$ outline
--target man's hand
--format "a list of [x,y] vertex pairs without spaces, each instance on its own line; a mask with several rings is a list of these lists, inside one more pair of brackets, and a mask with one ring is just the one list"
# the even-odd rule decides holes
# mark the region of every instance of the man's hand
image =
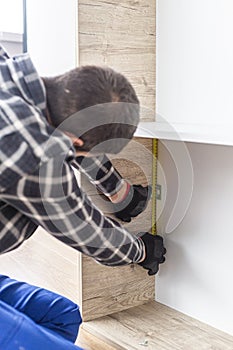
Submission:
[[158,272],[159,268],[159,264],[164,263],[165,259],[164,255],[166,254],[166,249],[163,244],[163,239],[160,235],[155,235],[155,236],[151,234],[146,232],[147,233],[139,234],[140,239],[143,241],[145,248],[145,259],[137,264],[148,270],[148,275],[154,275]]
[[136,217],[137,216],[145,210],[149,201],[151,197],[152,190],[151,186],[146,186],[144,187],[140,185],[131,185],[128,193],[125,199],[119,203],[117,203],[113,204],[114,208],[114,213],[117,218],[120,219],[125,222],[130,222],[132,217]]

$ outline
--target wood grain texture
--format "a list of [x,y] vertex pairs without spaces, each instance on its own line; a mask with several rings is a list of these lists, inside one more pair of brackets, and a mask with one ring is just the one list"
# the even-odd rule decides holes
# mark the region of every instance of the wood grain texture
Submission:
[[233,350],[233,337],[168,307],[154,301],[125,311],[101,318],[97,320],[89,322],[85,322],[83,326],[87,331],[114,347],[114,349],[127,350],[136,350],[145,348],[149,350],[179,350],[183,349],[196,350]]
[[102,341],[98,338],[92,335],[81,327],[78,338],[75,344],[78,346],[82,347],[83,349],[90,350],[115,350],[115,348]]
[[[82,257],[82,313],[84,321],[93,319],[145,303],[149,300],[154,300],[155,294],[155,283],[154,278],[148,277],[147,272],[138,266],[129,266],[112,268],[106,267],[96,263],[91,259],[86,257]],[[149,139],[140,139],[134,138],[122,152],[115,156],[111,157],[113,163],[122,176],[133,184],[140,184],[144,185],[151,184],[152,180],[152,156],[151,151],[153,142]],[[140,215],[132,220],[131,223],[122,223],[130,232],[135,233],[147,231],[151,230],[151,204],[149,203],[147,209]],[[107,202],[100,197],[92,186],[82,178],[82,186],[89,195],[94,203],[103,210],[106,215],[111,217],[111,203]]]
[[82,313],[84,321],[92,320],[96,318],[133,307],[144,303],[150,300],[154,300],[154,278],[150,279],[147,274],[147,272],[138,266],[128,266],[111,268],[102,266],[93,262],[90,258],[83,257],[83,268],[82,266],[83,276]]
[[[140,99],[141,104],[154,111],[155,107],[155,25],[156,0],[125,0],[121,1],[115,0],[107,1],[109,0],[79,0],[78,5],[78,15],[79,31],[78,36],[79,40],[78,47],[79,65],[93,64],[98,65],[108,65],[125,75],[130,81],[134,87]],[[142,120],[154,120],[154,115],[148,116],[142,114]]]
[[[115,0],[78,0],[78,21],[79,25],[78,36],[78,47],[79,65],[93,64],[98,65],[108,65],[125,75],[130,81],[135,89],[142,106],[147,107],[141,109],[141,120],[153,121],[155,117],[155,15],[156,0],[125,0],[121,1]],[[133,269],[129,267],[111,269],[98,265],[93,261],[83,257],[82,262],[83,280],[82,295],[83,299],[82,308],[84,320],[94,318],[143,303],[148,300],[154,299],[154,278],[149,279],[145,271],[137,267]],[[152,170],[151,141],[134,139],[121,153],[111,158],[112,162],[124,178],[135,184],[144,184],[151,183]],[[133,233],[151,230],[151,205],[149,204],[147,210],[128,224],[124,224],[128,230]],[[82,178],[82,186],[94,202],[106,215],[111,216],[112,207]]]

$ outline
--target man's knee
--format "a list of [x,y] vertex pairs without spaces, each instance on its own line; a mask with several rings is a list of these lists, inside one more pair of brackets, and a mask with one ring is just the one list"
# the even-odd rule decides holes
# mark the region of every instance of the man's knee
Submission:
[[79,307],[78,305],[72,302],[71,302],[70,306],[66,313],[64,313],[64,328],[63,328],[65,332],[64,336],[69,340],[73,342],[75,342],[76,339],[78,335],[80,324],[81,326],[82,320],[82,319]]
[[[59,295],[53,294],[53,301],[52,299],[48,308],[48,311],[43,320],[41,320],[40,325],[58,333],[65,338],[70,341],[75,342],[78,334],[79,328],[82,322],[79,306],[75,303],[68,299],[64,297]],[[52,296],[50,293],[50,298]]]
[[25,283],[14,280],[6,276],[0,275],[0,300],[11,306],[27,316],[37,324],[59,334],[70,341],[74,342],[78,334],[79,327],[82,321],[78,305],[65,297],[48,290]]
[[[40,349],[49,350],[60,350],[64,349],[71,350],[81,349],[73,344],[69,339],[68,337],[62,337],[48,329],[40,326],[27,316],[23,314],[9,305],[1,301],[0,302],[0,330],[1,328],[0,337],[0,349],[10,350],[15,349],[27,349],[42,350]],[[73,320],[76,321],[76,329],[79,317],[79,313],[78,308],[75,308],[71,311]],[[71,329],[69,334],[75,336],[75,331],[74,333]]]

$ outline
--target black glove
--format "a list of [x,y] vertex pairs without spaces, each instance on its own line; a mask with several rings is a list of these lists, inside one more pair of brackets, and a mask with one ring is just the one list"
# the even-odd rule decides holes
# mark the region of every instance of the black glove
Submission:
[[149,233],[138,234],[144,243],[146,252],[146,256],[145,260],[138,264],[141,266],[145,269],[149,270],[147,275],[154,275],[158,272],[159,268],[159,264],[164,263],[165,259],[164,255],[166,254],[166,249],[163,244],[163,239],[161,236],[157,235],[153,235]]
[[115,216],[125,222],[130,222],[132,217],[135,217],[145,210],[147,206],[149,200],[150,200],[152,192],[152,187],[150,186],[146,186],[144,187],[140,185],[132,185],[127,196],[123,201],[119,203],[113,204],[114,212]]

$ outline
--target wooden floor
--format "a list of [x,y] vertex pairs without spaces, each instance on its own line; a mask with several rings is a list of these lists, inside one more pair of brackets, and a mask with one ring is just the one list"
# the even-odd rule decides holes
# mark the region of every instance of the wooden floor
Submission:
[[91,334],[87,332],[83,329],[81,329],[79,333],[78,339],[76,343],[76,344],[85,350],[115,350],[115,347],[113,347],[109,345],[105,342],[96,337]]
[[[86,322],[83,325],[83,329],[103,341],[105,345],[96,346],[92,347],[92,343],[88,344],[88,341],[83,343],[84,348],[88,350],[96,349],[107,350],[141,350],[145,349],[150,350],[233,350],[233,337],[226,334],[189,317],[168,307],[152,301],[151,303],[108,316],[102,318],[94,321]],[[112,346],[109,349],[108,345]]]

